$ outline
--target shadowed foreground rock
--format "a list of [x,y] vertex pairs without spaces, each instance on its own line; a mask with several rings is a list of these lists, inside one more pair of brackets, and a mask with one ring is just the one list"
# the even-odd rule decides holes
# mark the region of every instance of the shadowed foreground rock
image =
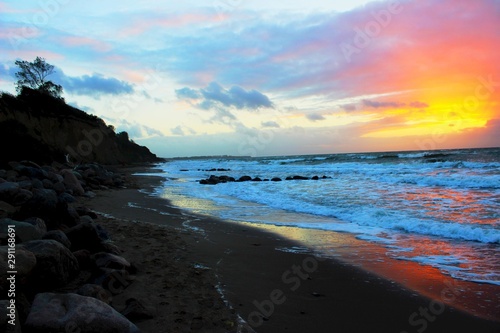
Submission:
[[140,332],[137,327],[121,314],[105,303],[94,298],[79,295],[71,293],[65,294],[42,293],[37,295],[34,301],[29,315],[26,322],[26,326],[32,333],[67,332],[94,333],[96,332],[103,333],[131,333]]

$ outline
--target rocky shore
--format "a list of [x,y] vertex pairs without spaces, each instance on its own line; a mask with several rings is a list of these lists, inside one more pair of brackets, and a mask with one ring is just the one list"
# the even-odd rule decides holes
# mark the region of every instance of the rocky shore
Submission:
[[60,164],[42,166],[29,161],[9,162],[9,168],[0,170],[0,302],[1,306],[0,327],[2,332],[140,332],[132,321],[155,316],[141,301],[133,298],[127,300],[124,308],[113,308],[112,297],[124,291],[134,278],[136,266],[121,256],[121,249],[115,244],[107,231],[97,221],[97,214],[81,204],[82,199],[96,197],[96,191],[124,187],[128,179],[121,173],[109,170],[98,164],[84,164],[73,168]]

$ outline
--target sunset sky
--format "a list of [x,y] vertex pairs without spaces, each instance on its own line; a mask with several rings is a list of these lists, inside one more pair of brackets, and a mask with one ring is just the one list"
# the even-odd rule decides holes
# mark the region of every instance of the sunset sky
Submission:
[[500,0],[327,1],[323,0],[295,1],[242,0],[136,1],[55,0],[23,1],[0,1],[0,90],[15,93],[15,59],[32,61],[37,55],[56,66],[57,72],[50,79],[64,87],[64,97],[69,104],[101,117],[120,131],[127,131],[132,139],[164,157],[202,155],[278,155],[500,146]]

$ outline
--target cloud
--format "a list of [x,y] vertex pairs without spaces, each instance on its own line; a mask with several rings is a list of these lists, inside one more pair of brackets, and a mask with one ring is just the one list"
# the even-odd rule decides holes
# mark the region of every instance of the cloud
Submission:
[[163,137],[164,135],[162,132],[156,129],[139,123],[135,121],[130,121],[123,119],[112,118],[104,116],[101,116],[106,122],[112,124],[115,128],[116,133],[123,131],[127,132],[130,138],[135,140],[136,139],[141,139],[155,137]]
[[180,125],[173,128],[170,130],[173,135],[183,136],[186,135],[186,131],[190,133],[188,134],[195,135],[196,133],[197,132],[188,127],[182,126]]
[[62,85],[65,91],[79,95],[86,95],[96,97],[104,95],[121,95],[134,93],[134,89],[133,84],[110,77],[106,77],[101,74],[95,73],[91,75],[85,75],[77,77],[66,76],[61,70],[57,82]]
[[405,106],[406,105],[405,103],[397,102],[380,102],[369,100],[364,100],[362,101],[364,106],[375,108],[400,108]]
[[267,128],[280,128],[280,126],[277,122],[273,121],[264,121],[266,122],[261,122],[261,126]]
[[354,104],[348,104],[346,105],[342,105],[341,108],[345,111],[349,112],[356,111],[357,109],[356,105]]
[[362,102],[364,106],[374,108],[382,108],[391,109],[402,108],[408,106],[412,108],[420,108],[420,109],[429,107],[429,104],[422,102],[416,101],[408,103],[403,102],[391,101],[383,101],[363,100]]
[[417,101],[409,103],[409,106],[413,108],[428,108],[429,106],[429,104],[422,102]]
[[322,115],[316,113],[306,114],[306,118],[312,121],[319,121],[327,119]]
[[238,86],[233,86],[228,89],[223,88],[221,85],[215,82],[211,82],[207,87],[198,90],[187,87],[182,88],[175,91],[177,97],[183,100],[187,100],[193,103],[199,108],[207,110],[214,109],[219,109],[223,107],[239,109],[245,109],[256,110],[260,108],[273,108],[274,106],[270,99],[265,95],[256,90],[246,90]]

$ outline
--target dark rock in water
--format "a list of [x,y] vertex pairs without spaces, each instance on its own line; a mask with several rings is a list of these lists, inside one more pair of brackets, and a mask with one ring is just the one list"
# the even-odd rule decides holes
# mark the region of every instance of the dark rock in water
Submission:
[[121,313],[126,317],[131,320],[135,320],[150,319],[155,317],[154,310],[146,305],[141,301],[135,298],[130,298],[126,300],[126,307]]
[[276,182],[282,181],[282,179],[278,177],[274,177],[270,180]]
[[252,179],[252,181],[257,182],[263,181],[262,180],[262,179],[258,177],[256,177]]
[[23,243],[21,246],[34,254],[36,258],[36,265],[30,278],[31,280],[30,286],[40,291],[48,290],[66,285],[79,271],[79,265],[76,258],[69,249],[57,241],[53,240],[36,240]]
[[119,332],[136,333],[140,332],[138,328],[126,318],[107,304],[97,299],[70,293],[66,294],[42,293],[35,296],[32,307],[25,324],[26,328],[32,332],[73,332],[77,331],[81,333],[115,333]]
[[319,180],[319,177],[318,176],[314,176],[310,179],[315,180]]
[[243,176],[239,178],[238,181],[242,182],[247,181],[251,181],[252,179],[252,177],[248,176]]
[[292,177],[293,180],[309,180],[309,178],[307,177],[295,175],[295,176]]
[[111,293],[107,291],[99,285],[93,284],[86,284],[82,286],[75,292],[78,294],[82,296],[91,297],[101,301],[107,304],[111,304],[112,297]]
[[203,179],[199,181],[199,184],[201,184],[205,185],[209,184],[207,180],[205,179]]
[[41,238],[44,239],[49,239],[57,241],[62,244],[69,249],[71,248],[71,243],[70,241],[64,232],[60,230],[51,230],[44,234],[45,235]]
[[99,233],[95,224],[87,223],[81,223],[69,229],[66,234],[72,245],[72,250],[75,251],[83,249],[88,249],[91,253],[95,253],[103,251],[103,247],[100,243],[104,240],[99,237]]
[[223,176],[219,176],[219,180],[222,182],[234,182],[235,180],[235,178],[225,175],[221,175]]

